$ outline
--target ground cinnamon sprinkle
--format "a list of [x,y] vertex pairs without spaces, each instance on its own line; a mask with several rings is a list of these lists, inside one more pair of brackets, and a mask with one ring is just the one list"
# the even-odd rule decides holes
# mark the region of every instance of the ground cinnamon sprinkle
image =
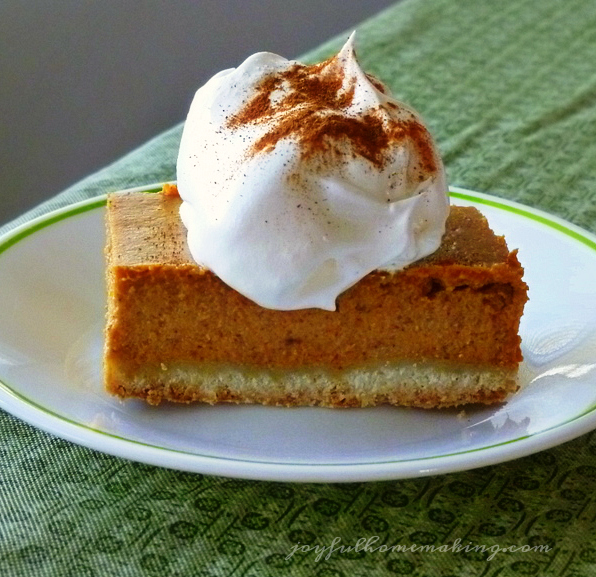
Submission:
[[[251,149],[251,154],[272,151],[280,140],[292,137],[300,143],[303,159],[322,153],[330,159],[340,154],[345,140],[349,140],[354,154],[363,157],[379,168],[383,167],[389,159],[390,145],[408,139],[417,147],[421,164],[420,169],[427,174],[437,170],[429,133],[425,127],[414,118],[407,120],[395,120],[383,106],[357,117],[344,113],[352,104],[356,86],[356,79],[345,79],[344,69],[336,56],[320,64],[308,66],[296,64],[288,70],[265,77],[257,87],[257,94],[236,114],[229,118],[227,125],[232,129],[247,124],[272,122],[273,128],[255,142]],[[382,92],[382,83],[368,75],[371,82]],[[271,98],[276,90],[283,90],[285,95],[280,99]]]

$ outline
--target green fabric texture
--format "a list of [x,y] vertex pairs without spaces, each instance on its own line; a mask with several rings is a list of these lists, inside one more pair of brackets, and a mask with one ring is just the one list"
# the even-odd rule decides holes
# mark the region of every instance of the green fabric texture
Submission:
[[[5,413],[0,414],[0,576],[214,576],[247,577],[288,576],[345,577],[362,575],[469,576],[503,577],[525,575],[576,577],[593,574],[596,560],[596,434],[591,433],[553,449],[507,463],[471,471],[417,479],[351,484],[299,484],[236,480],[179,472],[122,460],[47,435]],[[414,106],[424,116],[442,151],[451,184],[485,192],[538,207],[596,232],[596,6],[591,0],[482,0],[405,0],[358,26],[357,49],[363,67],[389,84],[400,99]],[[3,228],[2,232],[59,206],[113,190],[173,179],[181,126],[176,126],[108,167],[92,175]],[[448,551],[406,551],[338,550],[377,537],[369,546],[447,546]],[[303,57],[307,61],[317,61],[335,52],[345,38],[345,34]],[[336,539],[336,551],[296,550],[296,546],[329,547]],[[529,551],[496,551],[496,547],[533,548]]]

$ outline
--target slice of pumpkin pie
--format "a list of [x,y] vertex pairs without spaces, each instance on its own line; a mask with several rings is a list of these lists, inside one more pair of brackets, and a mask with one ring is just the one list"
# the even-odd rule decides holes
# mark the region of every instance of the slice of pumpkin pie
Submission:
[[105,377],[107,390],[121,397],[140,397],[155,405],[163,400],[337,406],[367,406],[385,403],[423,407],[443,407],[500,401],[517,388],[516,373],[521,358],[518,328],[527,293],[517,257],[474,208],[449,207],[445,172],[438,150],[420,116],[411,108],[393,98],[388,88],[359,68],[352,36],[337,55],[319,64],[305,65],[267,53],[254,54],[237,68],[219,73],[196,93],[184,127],[177,164],[177,188],[169,186],[160,194],[114,194],[108,198],[107,223],[108,312],[105,348]]
[[516,374],[521,357],[518,325],[527,296],[516,251],[509,252],[504,239],[492,233],[484,217],[474,208],[452,207],[439,250],[400,271],[376,270],[339,295],[335,312],[316,308],[282,311],[262,307],[222,282],[212,271],[195,263],[188,248],[185,228],[179,216],[180,197],[158,193],[111,194],[107,210],[107,258],[108,304],[105,350],[105,383],[108,391],[121,397],[139,397],[155,405],[162,401],[259,403],[277,405],[370,406],[385,403],[429,408],[501,401],[517,389]]

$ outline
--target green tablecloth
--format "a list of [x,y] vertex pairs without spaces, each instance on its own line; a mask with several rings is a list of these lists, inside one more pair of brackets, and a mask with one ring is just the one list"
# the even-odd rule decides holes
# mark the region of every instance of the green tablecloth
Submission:
[[[369,575],[463,576],[551,575],[577,577],[596,573],[596,436],[591,434],[527,458],[472,471],[413,480],[337,485],[294,484],[233,480],[172,471],[121,460],[51,437],[1,412],[0,423],[0,575],[123,576],[127,575],[258,576],[296,575],[326,577]],[[596,5],[590,0],[406,0],[358,27],[358,54],[364,67],[389,83],[398,97],[422,112],[442,149],[451,184],[487,192],[541,208],[596,232]],[[110,166],[89,177],[3,229],[70,202],[120,188],[175,178],[175,161],[181,126],[177,126]],[[351,544],[374,537],[387,545],[478,545],[521,548],[547,544],[549,552],[456,550],[392,552],[357,551],[317,555],[315,551],[290,554],[296,544],[325,547]],[[340,47],[345,34],[304,57],[310,62],[325,57]]]

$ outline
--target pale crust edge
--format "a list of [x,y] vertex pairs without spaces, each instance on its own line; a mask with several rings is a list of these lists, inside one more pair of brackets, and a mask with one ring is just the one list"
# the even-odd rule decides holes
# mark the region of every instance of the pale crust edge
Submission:
[[508,396],[518,390],[517,369],[508,369],[439,363],[411,363],[401,362],[341,370],[310,369],[301,371],[275,371],[224,366],[206,366],[190,363],[127,370],[123,364],[108,363],[106,367],[107,387],[109,392],[122,398],[141,398],[154,405],[167,401],[181,403],[200,402],[212,404],[227,402],[287,406],[357,407],[375,406],[384,404],[425,408],[437,408],[454,407],[471,404],[492,404],[504,401]]

